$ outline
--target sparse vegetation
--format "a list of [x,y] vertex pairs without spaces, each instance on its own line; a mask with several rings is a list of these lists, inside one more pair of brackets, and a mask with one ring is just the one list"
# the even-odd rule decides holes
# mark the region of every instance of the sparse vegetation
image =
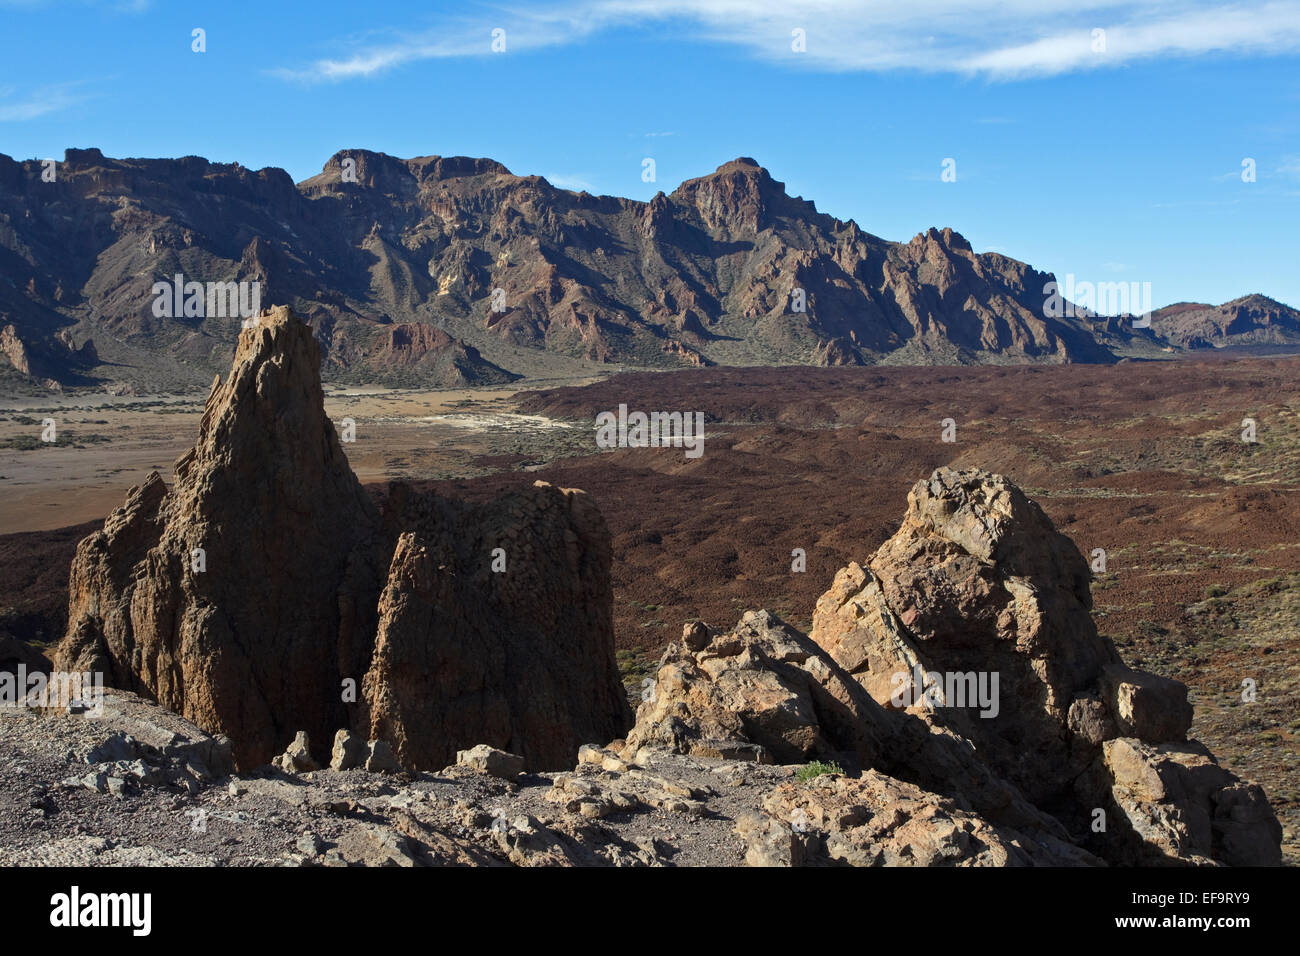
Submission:
[[843,774],[844,770],[839,764],[833,761],[827,762],[813,761],[798,769],[796,776],[799,782],[806,782],[819,776],[827,774]]

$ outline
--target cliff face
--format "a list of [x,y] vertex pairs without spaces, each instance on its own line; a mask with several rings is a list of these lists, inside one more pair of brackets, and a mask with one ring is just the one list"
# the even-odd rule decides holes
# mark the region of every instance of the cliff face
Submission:
[[133,359],[157,386],[223,370],[240,319],[209,315],[160,318],[152,313],[154,281],[259,282],[262,302],[288,303],[308,321],[324,349],[324,371],[330,377],[433,384],[500,381],[537,367],[578,368],[578,360],[672,367],[705,364],[830,364],[1114,361],[1118,349],[1157,344],[1151,333],[1135,333],[1123,323],[1044,315],[1046,274],[1000,254],[978,253],[952,229],[929,229],[907,242],[890,242],[816,210],[751,159],[740,158],[645,202],[559,190],[540,176],[517,176],[494,161],[435,156],[400,159],[364,150],[342,150],[316,176],[295,185],[284,171],[187,159],[112,159],[94,150],[69,150],[54,182],[41,182],[41,164],[0,157],[0,264],[14,282],[0,287],[0,319],[30,344],[75,327],[79,342],[91,335],[106,363]]
[[[549,743],[535,742],[528,754],[541,759],[552,745],[577,746],[583,733],[615,735],[626,717],[613,657],[607,531],[582,494],[534,489],[531,512],[515,502],[473,510],[399,489],[382,515],[354,477],[324,408],[319,379],[320,352],[309,328],[283,307],[270,311],[241,333],[231,376],[213,385],[195,447],[177,462],[170,492],[155,474],[79,548],[71,570],[69,631],[57,655],[66,668],[100,667],[120,686],[145,693],[209,731],[230,736],[241,767],[266,762],[304,729],[321,753],[339,728],[390,728],[404,740],[438,732],[435,742],[401,747],[411,766],[441,765],[441,751],[484,741],[508,745],[546,714]],[[448,640],[422,686],[393,671],[394,662],[425,638]],[[472,658],[482,694],[473,700],[441,693],[465,655]],[[521,669],[565,673],[564,697],[528,696]],[[457,737],[456,727],[476,726],[459,711],[481,705],[492,710],[499,735]],[[422,540],[460,547],[434,564],[414,562],[407,520]],[[466,633],[490,636],[496,654],[483,656],[453,638]],[[490,578],[491,546],[504,548],[507,570]],[[525,610],[537,606],[554,611],[533,625]],[[408,613],[414,605],[424,611],[417,628]]]

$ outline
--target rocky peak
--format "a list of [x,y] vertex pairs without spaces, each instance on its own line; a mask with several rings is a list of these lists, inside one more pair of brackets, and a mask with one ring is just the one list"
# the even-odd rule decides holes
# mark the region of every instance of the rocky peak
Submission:
[[707,228],[734,234],[753,234],[771,225],[770,213],[779,208],[787,198],[783,183],[774,180],[765,169],[749,158],[742,157],[719,166],[712,174],[683,182],[671,195],[672,199],[695,209]]
[[957,252],[973,255],[973,249],[969,242],[959,233],[949,227],[938,229],[931,227],[924,232],[919,233],[908,243],[908,247],[919,250],[923,250],[929,255]]

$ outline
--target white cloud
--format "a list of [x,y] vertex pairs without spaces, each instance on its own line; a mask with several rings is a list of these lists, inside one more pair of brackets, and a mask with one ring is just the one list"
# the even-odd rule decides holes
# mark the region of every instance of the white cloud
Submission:
[[584,176],[585,174],[568,175],[564,174],[545,174],[544,178],[554,186],[558,188],[576,192],[586,191],[595,194],[595,188]]
[[[658,26],[670,30],[673,37],[741,47],[756,57],[812,70],[881,72],[896,70],[965,74],[1005,80],[1116,66],[1148,58],[1198,56],[1216,53],[1261,54],[1300,52],[1300,0],[1242,0],[1227,3],[1210,0],[1137,0],[1125,4],[1109,0],[566,0],[553,4],[504,10],[493,19],[446,21],[427,32],[357,49],[346,55],[276,72],[285,77],[312,82],[370,76],[415,61],[450,57],[490,55],[491,30],[498,26],[507,30],[507,53],[573,44],[610,29]],[[806,51],[792,51],[792,30],[805,30]],[[1094,50],[1094,29],[1105,30],[1105,51]]]
[[62,110],[86,99],[85,95],[73,92],[76,84],[61,84],[35,90],[23,97],[11,101],[12,87],[0,91],[0,122],[12,122],[29,120]]

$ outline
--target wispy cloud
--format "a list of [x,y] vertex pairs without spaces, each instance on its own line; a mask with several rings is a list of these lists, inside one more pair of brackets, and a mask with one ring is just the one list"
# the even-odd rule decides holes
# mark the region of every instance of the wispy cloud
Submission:
[[78,83],[65,83],[37,89],[15,98],[13,88],[0,89],[0,122],[14,122],[30,120],[68,108],[88,98],[86,94],[77,92]]
[[[492,29],[506,30],[506,54],[578,43],[610,29],[660,26],[702,42],[741,47],[759,58],[815,70],[884,72],[898,70],[957,73],[1006,80],[1118,66],[1146,59],[1224,54],[1279,54],[1300,52],[1300,0],[1239,0],[1227,3],[1210,0],[1137,0],[1123,4],[1112,0],[568,0],[548,5],[502,9],[500,16],[447,21],[430,30],[357,47],[341,55],[274,71],[284,78],[308,82],[325,82],[372,76],[420,60],[491,55]],[[801,45],[793,36],[796,30],[803,30]]]
[[589,180],[585,178],[585,174],[568,175],[564,174],[546,174],[544,178],[555,187],[576,192],[586,191],[595,194],[595,188]]

